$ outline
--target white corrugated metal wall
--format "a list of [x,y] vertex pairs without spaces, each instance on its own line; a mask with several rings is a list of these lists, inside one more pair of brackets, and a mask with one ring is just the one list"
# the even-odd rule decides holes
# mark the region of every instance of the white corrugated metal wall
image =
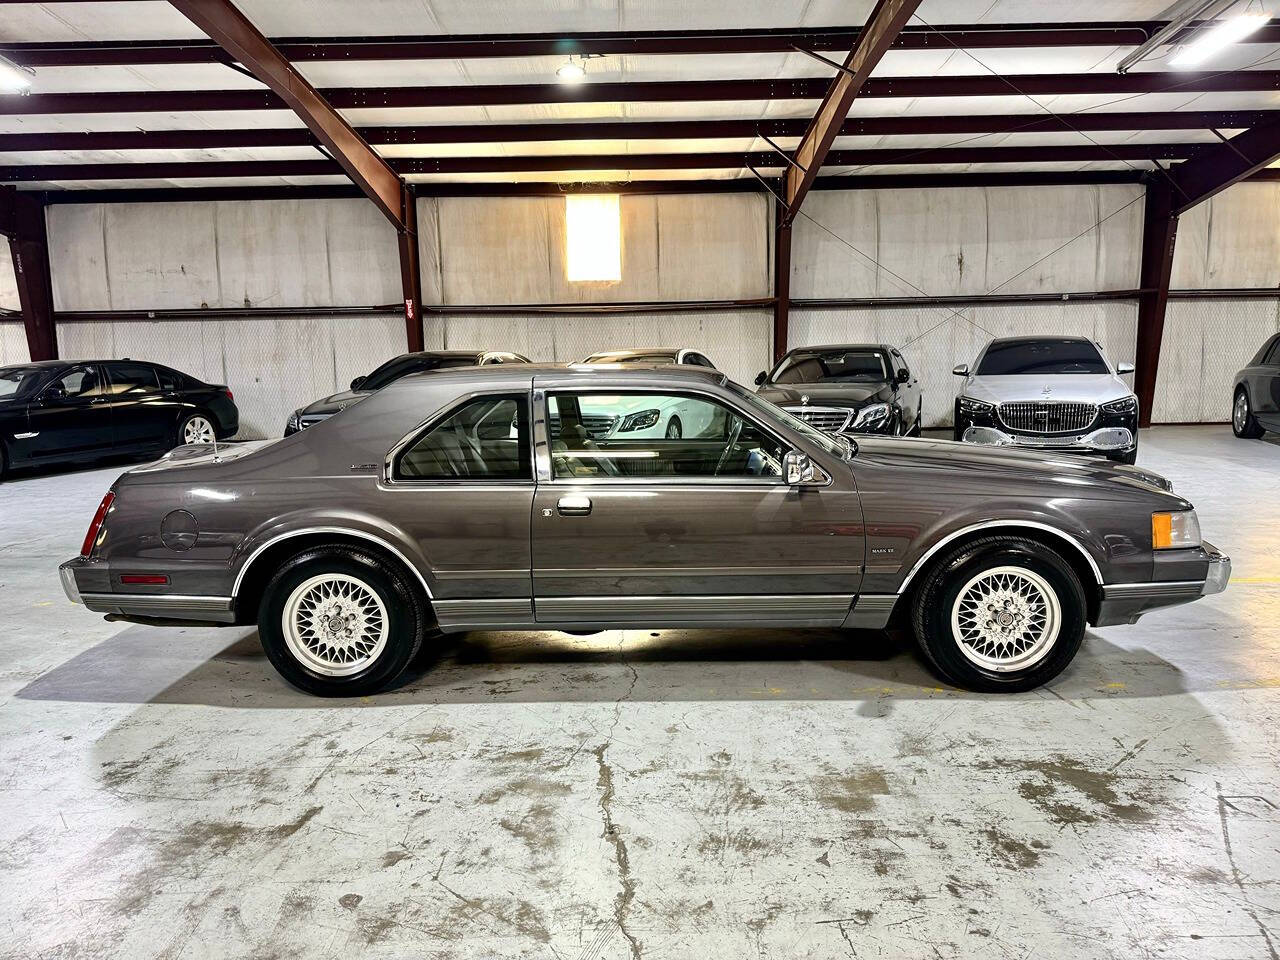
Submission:
[[[27,361],[29,357],[22,321],[0,319],[0,364]],[[15,275],[9,243],[0,237],[0,310],[4,310],[17,312],[20,308]]]
[[1170,286],[1175,290],[1278,289],[1277,297],[1171,299],[1168,303],[1153,410],[1153,422],[1229,421],[1233,375],[1253,356],[1266,337],[1280,330],[1280,183],[1239,183],[1180,217]]
[[[792,296],[795,300],[1088,293],[1131,290],[1138,286],[1143,189],[1136,185],[825,191],[811,193],[793,230]],[[957,363],[971,361],[982,344],[993,336],[1041,333],[1084,334],[1100,340],[1114,360],[1132,360],[1136,333],[1136,303],[1121,301],[944,306],[796,306],[791,310],[789,346],[838,342],[887,342],[900,346],[922,382],[926,426],[950,425],[956,384],[950,370]]]
[[[246,437],[276,433],[291,408],[335,389],[404,347],[399,316],[363,312],[400,299],[394,234],[372,205],[362,200],[54,205],[48,215],[56,309],[64,311],[280,308],[248,318],[156,321],[135,318],[60,322],[62,355],[147,356],[231,385],[242,405]],[[771,295],[772,213],[768,199],[756,194],[623,196],[623,280],[616,284],[571,284],[565,281],[562,198],[427,198],[419,201],[424,301],[452,312],[426,314],[428,346],[514,349],[536,359],[571,361],[598,349],[676,343],[702,348],[733,377],[748,382],[770,359],[770,310],[746,306],[699,311],[557,315],[517,309],[527,304],[747,300]],[[815,191],[794,229],[792,296],[798,300],[1086,293],[1133,289],[1138,283],[1142,200],[1139,186],[1115,186]],[[986,337],[1016,332],[1085,333],[1100,339],[1116,361],[1132,359],[1137,307],[1128,301],[963,306],[802,306],[791,310],[791,345],[827,341],[888,341],[902,345],[924,381],[927,423],[950,422],[953,363],[970,360]],[[1158,422],[1226,418],[1228,377],[1280,323],[1280,297],[1170,301],[1154,415]],[[1280,184],[1242,184],[1182,217],[1173,282],[1175,288],[1280,287]],[[0,362],[27,359],[21,323],[0,320]],[[0,308],[17,306],[7,247],[0,246]],[[503,316],[465,309],[480,305],[517,308]]]

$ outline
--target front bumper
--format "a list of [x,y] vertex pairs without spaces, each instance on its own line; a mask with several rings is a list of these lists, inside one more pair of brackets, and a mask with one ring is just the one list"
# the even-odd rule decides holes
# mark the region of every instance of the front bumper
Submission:
[[1109,584],[1103,585],[1097,616],[1092,622],[1098,627],[1126,623],[1134,623],[1144,614],[1156,609],[1192,602],[1204,596],[1220,593],[1225,590],[1231,575],[1231,559],[1208,542],[1193,550],[1158,551],[1154,563],[1156,577],[1178,577],[1178,579],[1154,579],[1148,582]]
[[1101,427],[1087,433],[1051,436],[1012,434],[995,427],[971,425],[964,430],[962,437],[963,442],[986,445],[1023,447],[1037,449],[1102,453],[1122,453],[1132,450],[1136,444],[1135,434],[1127,427]]

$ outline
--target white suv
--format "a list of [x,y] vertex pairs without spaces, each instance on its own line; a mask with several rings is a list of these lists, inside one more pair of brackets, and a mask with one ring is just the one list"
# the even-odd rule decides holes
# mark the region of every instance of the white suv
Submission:
[[958,364],[952,373],[965,379],[955,401],[954,439],[966,442],[1102,454],[1120,462],[1134,463],[1137,452],[1138,400],[1121,376],[1134,372],[1132,364],[1122,363],[1112,367],[1098,343],[1082,337],[1031,336],[994,339],[986,344],[972,365]]

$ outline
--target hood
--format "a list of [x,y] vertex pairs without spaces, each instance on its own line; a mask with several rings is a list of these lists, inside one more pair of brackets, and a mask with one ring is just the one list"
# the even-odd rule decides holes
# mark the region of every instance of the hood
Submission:
[[877,401],[888,401],[892,395],[892,388],[885,382],[863,382],[859,383],[766,384],[761,386],[757,392],[762,398],[779,405],[802,403],[802,397],[808,396],[810,404],[815,406],[830,405],[858,407]]
[[370,391],[350,390],[344,390],[313,402],[297,411],[300,415],[335,414],[353,403],[358,402],[370,395]]
[[1138,467],[1114,463],[1108,460],[1061,453],[963,443],[946,440],[906,438],[881,438],[859,435],[854,466],[861,457],[905,466],[934,467],[984,487],[989,484],[987,477],[997,480],[1024,480],[1029,482],[1062,485],[1078,490],[1081,486],[1099,488],[1099,496],[1106,498],[1105,490],[1111,490],[1117,499],[1149,494],[1160,494],[1182,505],[1170,504],[1169,509],[1189,509],[1191,505],[1172,492],[1172,484],[1160,475]]
[[961,395],[991,403],[1022,401],[1070,401],[1100,404],[1132,395],[1133,391],[1117,376],[1110,374],[1065,374],[1061,375],[1032,375],[976,376],[967,380]]

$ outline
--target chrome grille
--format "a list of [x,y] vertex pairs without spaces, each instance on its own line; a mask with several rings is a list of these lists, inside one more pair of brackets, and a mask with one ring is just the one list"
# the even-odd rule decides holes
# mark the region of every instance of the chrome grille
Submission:
[[999,418],[1008,429],[1027,433],[1042,434],[1078,433],[1089,427],[1097,418],[1097,406],[1091,403],[1054,401],[1005,402],[999,406]]
[[787,406],[783,408],[821,431],[832,433],[839,433],[847,427],[853,415],[853,411],[847,408],[838,408],[811,406]]
[[[582,414],[581,419],[582,423],[589,436],[594,439],[606,437],[612,430],[617,418],[614,416],[602,414]],[[549,432],[552,439],[558,438],[560,434],[560,418],[558,414],[550,414]]]

